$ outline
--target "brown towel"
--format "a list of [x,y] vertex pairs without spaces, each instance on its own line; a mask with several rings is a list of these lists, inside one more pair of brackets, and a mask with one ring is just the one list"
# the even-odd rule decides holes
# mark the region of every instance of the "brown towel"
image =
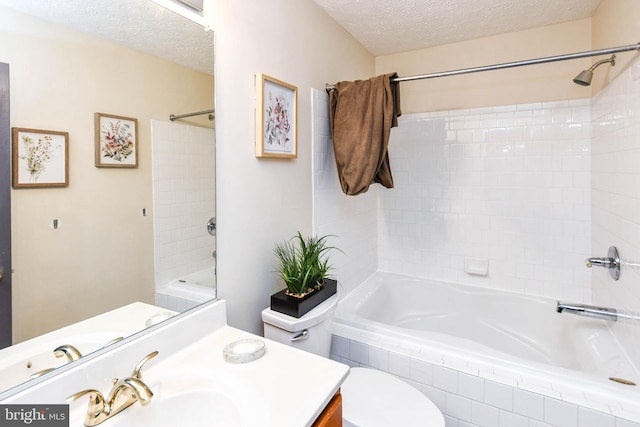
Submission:
[[356,195],[367,191],[370,184],[377,182],[388,188],[394,187],[387,150],[391,128],[397,126],[397,117],[401,115],[400,106],[399,83],[390,81],[397,76],[396,72],[374,77],[366,81],[341,82],[334,85],[335,90],[330,90],[330,124],[332,132],[334,149],[339,178],[344,193],[348,195]]

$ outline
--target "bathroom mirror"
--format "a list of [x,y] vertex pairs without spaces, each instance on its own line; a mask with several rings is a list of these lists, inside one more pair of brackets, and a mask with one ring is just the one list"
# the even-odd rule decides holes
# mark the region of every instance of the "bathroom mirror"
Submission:
[[[149,0],[67,0],[63,2],[43,2],[39,0],[0,0],[0,33],[7,42],[0,49],[0,62],[9,63],[11,97],[10,126],[48,131],[69,132],[69,186],[61,188],[12,189],[11,196],[12,228],[12,274],[13,342],[18,343],[135,302],[156,304],[156,267],[163,267],[159,284],[191,273],[177,268],[184,263],[173,255],[180,253],[193,261],[196,251],[207,255],[198,262],[192,262],[189,268],[215,273],[215,238],[208,233],[207,222],[215,217],[214,124],[207,113],[169,121],[171,113],[177,116],[214,109],[213,52],[213,32]],[[95,167],[96,138],[95,125],[96,112],[137,121],[138,158],[136,167]],[[208,200],[206,216],[196,228],[188,222],[193,213],[181,209],[205,194]],[[192,196],[183,190],[175,171],[183,168],[200,177]],[[170,196],[161,210],[153,191],[159,189]],[[214,288],[195,303],[215,295],[213,277],[205,278]],[[204,157],[208,161],[196,171],[193,163]],[[184,307],[165,300],[168,307],[180,312]],[[208,167],[205,180],[199,175],[203,167]],[[166,232],[154,239],[154,231]],[[205,281],[197,277],[187,281]]]

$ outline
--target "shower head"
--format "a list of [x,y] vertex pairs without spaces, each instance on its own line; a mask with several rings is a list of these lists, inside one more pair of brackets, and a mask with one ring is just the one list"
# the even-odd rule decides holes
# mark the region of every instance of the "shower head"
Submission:
[[589,86],[591,83],[593,75],[593,71],[600,65],[604,63],[611,63],[611,66],[615,66],[615,53],[611,58],[602,60],[597,62],[587,70],[584,70],[577,75],[573,80],[573,82],[579,85],[585,86]]

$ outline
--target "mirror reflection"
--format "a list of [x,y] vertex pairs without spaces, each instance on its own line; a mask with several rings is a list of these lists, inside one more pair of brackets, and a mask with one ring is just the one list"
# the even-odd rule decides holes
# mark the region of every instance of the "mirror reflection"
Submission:
[[[69,133],[69,187],[15,189],[11,190],[12,286],[12,347],[0,351],[0,362],[11,359],[25,365],[34,360],[8,357],[12,349],[45,335],[46,344],[41,353],[51,367],[74,360],[76,346],[80,356],[183,310],[215,297],[215,236],[208,233],[215,221],[215,149],[214,120],[209,113],[193,115],[189,113],[213,110],[214,93],[213,64],[213,32],[148,0],[125,0],[69,1],[56,5],[36,0],[0,0],[0,34],[5,41],[0,47],[0,61],[9,64],[10,84],[10,126]],[[134,168],[95,168],[95,112],[138,119],[138,166]],[[82,322],[77,340],[59,335],[62,328]],[[170,116],[188,115],[171,121]],[[12,386],[3,382],[0,389]]]

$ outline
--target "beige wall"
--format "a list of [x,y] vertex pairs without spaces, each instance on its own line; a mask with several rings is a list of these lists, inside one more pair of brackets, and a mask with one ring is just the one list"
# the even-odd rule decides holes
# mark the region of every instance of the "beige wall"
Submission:
[[[401,83],[402,113],[434,111],[572,99],[587,98],[591,96],[590,88],[573,84],[572,80],[581,70],[591,65],[591,59],[582,59],[550,63],[477,73]],[[591,50],[591,18],[572,22],[483,38],[404,53],[376,57],[376,74],[396,71],[401,77],[532,59]]]
[[[153,242],[150,119],[167,120],[169,114],[211,109],[213,102],[213,77],[147,55],[71,31],[3,8],[0,15],[0,61],[10,64],[11,126],[69,132],[69,186],[65,188],[37,189],[17,189],[12,191],[13,315],[14,342],[20,341],[134,301],[153,302]],[[137,118],[139,126],[139,167],[135,169],[107,169],[94,167],[94,112],[100,112]],[[49,225],[54,218],[60,219],[61,227],[54,231]],[[147,208],[147,217],[140,215],[143,208]],[[209,126],[205,118],[198,123]]]
[[[640,42],[640,0],[602,0],[593,17],[593,49],[599,49],[636,44]],[[631,62],[637,59],[640,54],[636,51],[616,54],[616,64],[613,68],[605,64],[598,67],[594,74],[592,85],[595,94],[626,69]],[[607,58],[607,56],[594,58],[592,62]]]
[[[293,236],[296,232],[311,233],[312,222],[311,167],[311,88],[324,90],[324,84],[348,79],[369,78],[374,72],[374,58],[345,31],[330,18],[311,0],[285,0],[262,2],[251,0],[209,0],[204,9],[213,11],[212,24],[216,32],[216,107],[218,243],[218,294],[228,302],[228,318],[230,325],[261,334],[262,328],[260,311],[269,304],[269,297],[278,285],[273,254],[274,244]],[[255,97],[254,76],[258,73],[264,73],[298,87],[298,158],[294,160],[261,159],[255,158],[254,139],[254,107]]]

